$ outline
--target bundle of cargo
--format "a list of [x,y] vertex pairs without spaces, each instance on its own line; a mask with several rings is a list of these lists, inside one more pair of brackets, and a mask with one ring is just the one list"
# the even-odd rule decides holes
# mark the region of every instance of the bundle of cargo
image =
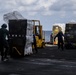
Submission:
[[15,11],[10,13],[4,14],[3,19],[4,17],[4,21],[8,23],[8,28],[9,26],[8,30],[9,28],[9,36],[8,41],[9,39],[10,50],[11,56],[21,56],[28,55],[33,53],[32,50],[32,43],[33,39],[32,41],[33,37],[33,25],[31,20],[24,19],[22,16],[23,15],[21,15],[17,12]]
[[20,19],[24,19],[24,17],[17,11],[12,11],[14,12],[10,12],[3,15],[3,17],[4,21],[8,23],[10,21],[8,20],[12,20],[16,19],[16,20]]
[[22,56],[27,55],[32,53],[32,43],[33,35],[32,37],[33,32],[32,34],[33,30],[32,27],[33,29],[32,24],[31,22],[33,21],[29,20],[24,20],[18,19],[20,20],[9,20],[9,39],[10,47],[12,52],[10,53],[13,53],[15,55],[24,55]]
[[67,23],[65,29],[65,48],[76,48],[76,23]]
[[54,45],[58,44],[58,38],[55,39],[55,42],[54,39],[54,38],[58,33],[60,29],[63,33],[64,35],[65,31],[65,24],[61,23],[63,24],[59,23],[56,23],[58,24],[54,24],[52,30],[52,35],[51,33],[52,37],[51,35],[51,40]]
[[56,26],[53,26],[53,36],[52,34],[53,38],[53,44],[57,44],[58,42],[58,38],[55,39],[55,40],[54,42],[54,37],[58,34],[59,30],[61,30],[61,26],[60,28],[57,24]]

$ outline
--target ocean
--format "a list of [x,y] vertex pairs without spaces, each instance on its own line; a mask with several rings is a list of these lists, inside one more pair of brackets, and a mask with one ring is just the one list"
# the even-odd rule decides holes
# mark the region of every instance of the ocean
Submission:
[[50,36],[52,32],[53,31],[42,31],[44,32],[45,42],[50,42],[50,38],[52,38]]

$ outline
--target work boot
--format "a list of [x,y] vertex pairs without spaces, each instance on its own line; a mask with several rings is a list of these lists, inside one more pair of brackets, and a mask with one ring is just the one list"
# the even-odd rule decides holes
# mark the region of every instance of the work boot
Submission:
[[3,61],[7,61],[9,60],[5,58]]

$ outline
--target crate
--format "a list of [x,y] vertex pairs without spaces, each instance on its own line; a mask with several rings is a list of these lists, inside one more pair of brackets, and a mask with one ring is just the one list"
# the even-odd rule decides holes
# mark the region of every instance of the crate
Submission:
[[25,20],[20,19],[18,20],[9,20],[9,25],[8,23],[9,27],[9,39],[8,37],[9,41],[10,49],[10,53],[13,57],[13,55],[16,56],[24,56],[24,49],[26,42],[26,35],[27,31],[26,33],[27,29],[27,24],[28,26],[31,22],[31,20],[29,20],[23,19]]
[[76,23],[67,23],[65,27],[65,39],[64,40],[66,47],[76,48]]

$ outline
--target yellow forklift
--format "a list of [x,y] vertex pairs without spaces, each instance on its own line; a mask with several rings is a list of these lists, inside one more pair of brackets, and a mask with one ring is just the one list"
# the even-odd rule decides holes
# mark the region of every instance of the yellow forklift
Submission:
[[[33,34],[37,35],[36,36],[36,38],[37,48],[44,48],[45,46],[45,37],[43,33],[44,33],[42,30],[42,25],[40,25],[40,21],[38,20],[32,20],[33,22]],[[33,45],[33,47],[34,47],[34,46]]]

